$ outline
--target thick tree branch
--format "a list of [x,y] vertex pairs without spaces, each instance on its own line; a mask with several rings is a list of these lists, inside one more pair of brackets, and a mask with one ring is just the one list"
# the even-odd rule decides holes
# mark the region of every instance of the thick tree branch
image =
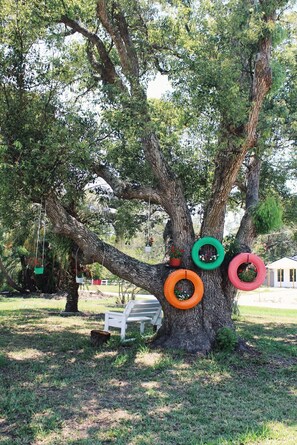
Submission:
[[[172,220],[172,231],[174,243],[178,238],[181,245],[176,247],[190,246],[194,241],[194,229],[190,213],[184,194],[183,188],[181,182],[174,174],[169,167],[163,156],[158,140],[154,133],[149,132],[143,137],[142,141],[146,158],[152,167],[152,170],[158,182],[158,190],[160,190],[161,204]],[[190,253],[186,247],[185,258],[190,257]]]
[[12,279],[10,275],[7,271],[2,261],[1,256],[0,258],[0,269],[3,275],[6,280],[7,284],[19,292],[26,293],[28,293],[28,291],[18,286],[18,284]]
[[[152,171],[158,182],[159,187],[165,194],[169,187],[173,187],[176,180],[176,178],[174,174],[171,170],[165,159],[161,150],[160,144],[158,139],[154,133],[148,130],[144,135],[142,139],[142,143],[147,161],[148,161],[152,168]],[[149,116],[146,117],[149,119]]]
[[251,211],[258,202],[259,198],[259,185],[260,179],[261,161],[258,156],[255,155],[251,157],[249,167],[247,172],[246,185],[247,190],[246,195],[246,209],[236,236],[236,238],[240,244],[244,244],[250,246],[252,245],[255,235],[254,225],[253,223]]
[[128,26],[124,15],[119,6],[116,2],[113,2],[113,17],[110,17],[106,2],[105,0],[99,0],[97,3],[97,14],[102,24],[112,39],[117,49],[120,59],[124,74],[130,79],[131,76],[138,80],[139,75],[139,65],[137,55],[131,38],[128,30]]
[[115,195],[119,198],[131,200],[140,200],[154,204],[161,204],[161,197],[157,190],[151,187],[147,186],[142,186],[138,184],[129,183],[124,181],[120,179],[113,169],[105,165],[94,165],[93,168],[94,173],[98,176],[105,180],[112,189]]
[[[194,239],[194,232],[191,217],[184,194],[182,185],[169,166],[162,152],[159,141],[152,129],[146,95],[139,82],[139,65],[137,55],[131,38],[126,20],[118,4],[114,1],[112,9],[108,9],[106,0],[97,0],[97,16],[114,43],[118,53],[122,69],[130,83],[132,94],[137,102],[137,114],[134,119],[139,120],[139,128],[140,138],[146,159],[151,166],[157,183],[157,190],[150,196],[151,200],[161,205],[169,215],[173,223],[173,232],[174,242],[180,241],[180,246],[191,245]],[[102,42],[97,35],[90,32],[71,19],[63,16],[63,22],[76,30],[86,37],[92,45],[96,47],[103,66],[108,67],[106,76],[107,82],[113,83],[116,75],[116,71]],[[115,184],[115,177],[111,188],[118,187],[118,192],[125,193],[128,200],[128,194],[133,199],[139,199],[141,194],[146,199],[151,190],[143,188],[136,189],[132,187],[125,188],[123,183]],[[98,63],[94,58],[90,49],[88,58],[95,69]],[[103,178],[109,182],[112,178]]]
[[137,286],[146,289],[153,294],[162,294],[163,284],[162,276],[164,272],[164,265],[150,265],[139,261],[123,253],[114,247],[100,240],[97,235],[89,230],[81,223],[69,214],[53,195],[47,197],[46,202],[47,215],[51,221],[54,227],[56,232],[67,237],[71,238],[84,253],[85,262],[98,262],[107,268],[116,275],[133,283]]
[[235,182],[240,168],[249,149],[255,146],[257,139],[256,131],[260,113],[264,99],[272,84],[272,77],[270,65],[271,42],[271,38],[267,37],[262,39],[259,43],[259,50],[255,61],[254,74],[252,83],[251,106],[247,123],[244,129],[239,129],[237,136],[241,136],[243,140],[241,147],[237,147],[233,141],[232,134],[227,129],[226,133],[227,147],[219,152],[216,161],[216,167],[214,180],[212,190],[212,195],[208,204],[202,228],[202,234],[216,236],[222,239],[224,215],[227,200],[232,187]]
[[92,67],[99,73],[104,83],[112,84],[116,84],[123,90],[125,88],[120,78],[117,73],[114,65],[111,60],[107,51],[104,44],[97,34],[90,32],[89,30],[82,26],[74,20],[70,18],[63,14],[60,21],[75,31],[87,38],[92,47],[95,47],[98,53],[101,63],[96,62],[93,54],[89,48],[88,57]]

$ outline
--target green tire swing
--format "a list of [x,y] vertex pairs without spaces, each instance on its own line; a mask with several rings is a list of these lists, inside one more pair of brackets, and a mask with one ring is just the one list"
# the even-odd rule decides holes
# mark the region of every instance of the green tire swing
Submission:
[[[195,242],[192,248],[191,255],[194,263],[200,268],[206,270],[212,270],[218,268],[222,263],[224,259],[225,253],[224,248],[220,242],[216,239],[212,237],[203,237]],[[201,248],[206,245],[210,245],[216,249],[216,258],[214,261],[206,262],[201,259],[199,253]]]

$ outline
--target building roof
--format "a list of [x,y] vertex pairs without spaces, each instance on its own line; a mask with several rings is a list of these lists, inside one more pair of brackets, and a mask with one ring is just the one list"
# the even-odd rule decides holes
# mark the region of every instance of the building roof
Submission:
[[273,262],[268,265],[267,264],[267,268],[272,269],[297,269],[297,255],[296,257],[290,258],[285,257],[276,261]]

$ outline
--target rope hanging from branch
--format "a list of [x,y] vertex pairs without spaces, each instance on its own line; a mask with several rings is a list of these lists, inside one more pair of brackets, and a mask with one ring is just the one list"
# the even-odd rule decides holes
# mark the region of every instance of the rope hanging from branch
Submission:
[[[45,247],[46,225],[46,209],[45,205],[44,208],[43,219],[42,217],[43,207],[41,203],[40,207],[40,211],[38,220],[37,235],[35,253],[35,263],[34,272],[37,276],[44,273],[44,269]],[[43,228],[42,243],[42,247],[41,258],[39,262],[38,256],[39,246],[41,235],[41,228]]]

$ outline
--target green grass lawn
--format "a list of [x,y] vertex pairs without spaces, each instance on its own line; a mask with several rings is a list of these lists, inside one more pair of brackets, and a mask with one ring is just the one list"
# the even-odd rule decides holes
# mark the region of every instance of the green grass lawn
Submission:
[[58,312],[66,306],[63,300],[33,298],[1,298],[0,306],[0,445],[52,445],[56,444],[87,445],[242,445],[247,444],[270,445],[297,445],[297,405],[296,401],[297,349],[296,339],[297,323],[297,311],[243,307],[236,322],[238,333],[259,350],[260,354],[246,355],[216,353],[206,358],[174,351],[152,350],[140,339],[128,345],[121,345],[118,335],[113,335],[110,343],[99,349],[91,348],[89,339],[90,329],[103,328],[103,313],[115,304],[113,298],[81,299],[80,304],[81,316],[61,317]]
[[119,286],[117,285],[95,285],[87,284],[89,285],[85,285],[85,288],[92,291],[99,291],[104,293],[108,293],[110,292],[112,294],[116,293],[116,295],[119,291]]

